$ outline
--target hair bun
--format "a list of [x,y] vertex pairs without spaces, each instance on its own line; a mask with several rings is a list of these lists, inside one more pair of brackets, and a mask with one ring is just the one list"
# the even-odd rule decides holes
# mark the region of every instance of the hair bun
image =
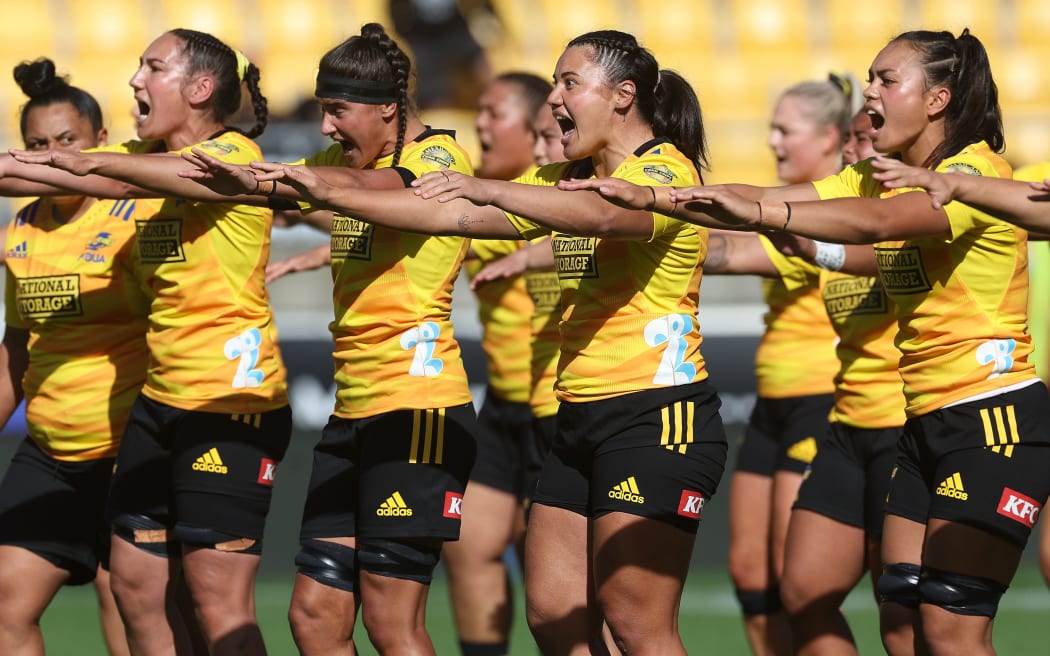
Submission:
[[66,78],[57,76],[54,62],[47,58],[40,58],[32,62],[23,62],[14,68],[14,79],[25,94],[31,99],[49,94],[57,89],[68,85]]

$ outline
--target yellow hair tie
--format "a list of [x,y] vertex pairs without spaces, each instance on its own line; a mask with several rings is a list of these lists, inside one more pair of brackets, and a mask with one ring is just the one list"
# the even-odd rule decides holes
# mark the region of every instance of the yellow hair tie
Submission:
[[244,53],[237,49],[233,49],[236,59],[238,76],[239,80],[243,82],[247,73],[250,63],[248,59],[244,54]]

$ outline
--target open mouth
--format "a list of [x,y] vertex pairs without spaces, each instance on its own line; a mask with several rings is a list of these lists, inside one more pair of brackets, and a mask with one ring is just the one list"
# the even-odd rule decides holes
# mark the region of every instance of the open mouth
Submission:
[[140,100],[136,100],[136,117],[141,121],[148,117],[150,113],[150,108],[149,104],[145,102]]
[[877,131],[882,128],[885,122],[885,118],[873,110],[868,108],[867,113],[870,118],[872,126],[873,131]]
[[555,114],[555,118],[562,133],[562,143],[564,144],[568,137],[575,132],[576,126],[575,122],[567,116]]

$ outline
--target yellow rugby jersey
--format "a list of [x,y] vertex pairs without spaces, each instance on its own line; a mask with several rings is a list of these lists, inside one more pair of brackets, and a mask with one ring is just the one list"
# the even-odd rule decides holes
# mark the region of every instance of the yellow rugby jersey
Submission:
[[534,417],[542,418],[556,415],[559,403],[555,391],[561,342],[559,324],[561,313],[561,289],[557,273],[550,271],[532,271],[525,274],[526,286],[534,307],[531,324],[531,388],[529,401]]
[[895,344],[898,322],[879,278],[824,270],[799,258],[786,256],[775,251],[770,253],[771,260],[789,289],[799,286],[810,288],[804,281],[814,276],[818,277],[818,287],[828,316],[838,338],[835,352],[840,366],[835,375],[835,402],[828,420],[860,428],[873,429],[902,426],[905,421],[905,401],[898,365],[900,353]]
[[[698,292],[709,231],[661,214],[654,214],[653,236],[648,240],[607,240],[554,233],[551,241],[562,291],[561,352],[558,368],[557,397],[562,401],[579,402],[609,398],[636,391],[692,383],[708,378],[700,351],[701,337],[697,315]],[[642,145],[613,171],[612,176],[643,185],[689,186],[700,182],[689,160],[669,142],[655,139]],[[593,177],[589,161],[550,164],[518,178],[516,182],[553,187],[561,177]],[[509,213],[508,217],[527,240],[551,233],[549,229]]]
[[[1029,331],[1032,336],[1034,353],[1032,360],[1036,367],[1037,375],[1045,381],[1050,380],[1050,306],[1050,243],[1041,239],[1029,241]],[[1026,181],[1042,181],[1050,178],[1050,162],[1041,162],[1016,169],[1013,175],[1014,179]]]
[[146,339],[148,302],[134,275],[132,254],[136,219],[150,216],[161,203],[155,200],[97,200],[75,222],[56,222],[52,200],[44,198],[25,206],[7,226],[5,261],[7,269],[5,296],[7,325],[28,331],[29,365],[22,380],[29,436],[56,460],[83,461],[115,456],[133,403],[145,381],[148,356]]
[[[486,357],[488,384],[500,399],[511,402],[524,403],[529,401],[531,382],[530,357],[531,326],[533,305],[526,287],[524,275],[489,282],[474,291],[478,304],[479,320],[483,329],[481,345]],[[484,265],[522,248],[523,242],[511,240],[471,240],[471,248],[477,257],[466,260],[464,268],[471,280]]]
[[[884,287],[894,305],[899,327],[897,345],[902,354],[900,368],[910,417],[921,415],[949,404],[1035,379],[1034,366],[1028,361],[1033,347],[1027,328],[1027,235],[1023,230],[957,201],[945,206],[951,232],[949,239],[927,238],[875,244],[876,257]],[[888,197],[911,190],[885,190],[872,177],[871,164],[864,161],[814,185],[821,198],[850,197]],[[942,161],[935,170],[1009,178],[1011,167],[981,141]]]
[[[333,222],[331,244],[335,318],[330,327],[335,343],[337,397],[334,414],[346,418],[362,418],[396,410],[451,407],[471,401],[465,370],[451,320],[452,289],[470,241],[459,237],[435,237],[389,229],[337,214]],[[415,140],[404,145],[397,168],[407,186],[414,178],[432,170],[452,170],[470,175],[472,171],[467,154],[455,141],[452,132],[428,129]],[[345,166],[339,145],[304,161],[309,165]],[[374,169],[393,166],[392,155],[374,161]]]
[[[156,215],[136,221],[137,256],[144,286],[151,298],[148,338],[151,360],[143,395],[175,408],[221,413],[253,414],[282,407],[288,404],[286,374],[278,347],[277,333],[265,283],[265,268],[269,259],[272,212],[265,208],[229,203],[196,202],[178,198],[166,198]],[[263,157],[252,139],[232,130],[193,146],[229,163],[245,164]],[[104,150],[135,153],[150,152],[156,144],[133,141]]]
[[[834,378],[840,367],[835,350],[836,335],[826,312],[819,287],[819,274],[804,269],[791,272],[797,279],[789,286],[783,278],[764,278],[762,282],[764,299],[768,307],[763,319],[766,327],[756,351],[755,368],[758,396],[765,398],[785,398],[833,393],[835,387]],[[767,254],[775,261],[776,249],[764,235],[758,235],[759,240]]]

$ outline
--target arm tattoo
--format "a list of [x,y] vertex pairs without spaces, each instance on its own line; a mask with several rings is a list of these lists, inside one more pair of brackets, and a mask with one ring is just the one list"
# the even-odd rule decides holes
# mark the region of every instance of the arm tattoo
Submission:
[[482,223],[481,219],[472,218],[467,214],[463,213],[457,220],[457,223],[460,230],[464,232],[470,232],[470,224],[477,224]]
[[709,237],[707,256],[703,264],[704,271],[711,272],[720,272],[725,270],[729,262],[729,245],[728,240],[725,235],[714,234]]

